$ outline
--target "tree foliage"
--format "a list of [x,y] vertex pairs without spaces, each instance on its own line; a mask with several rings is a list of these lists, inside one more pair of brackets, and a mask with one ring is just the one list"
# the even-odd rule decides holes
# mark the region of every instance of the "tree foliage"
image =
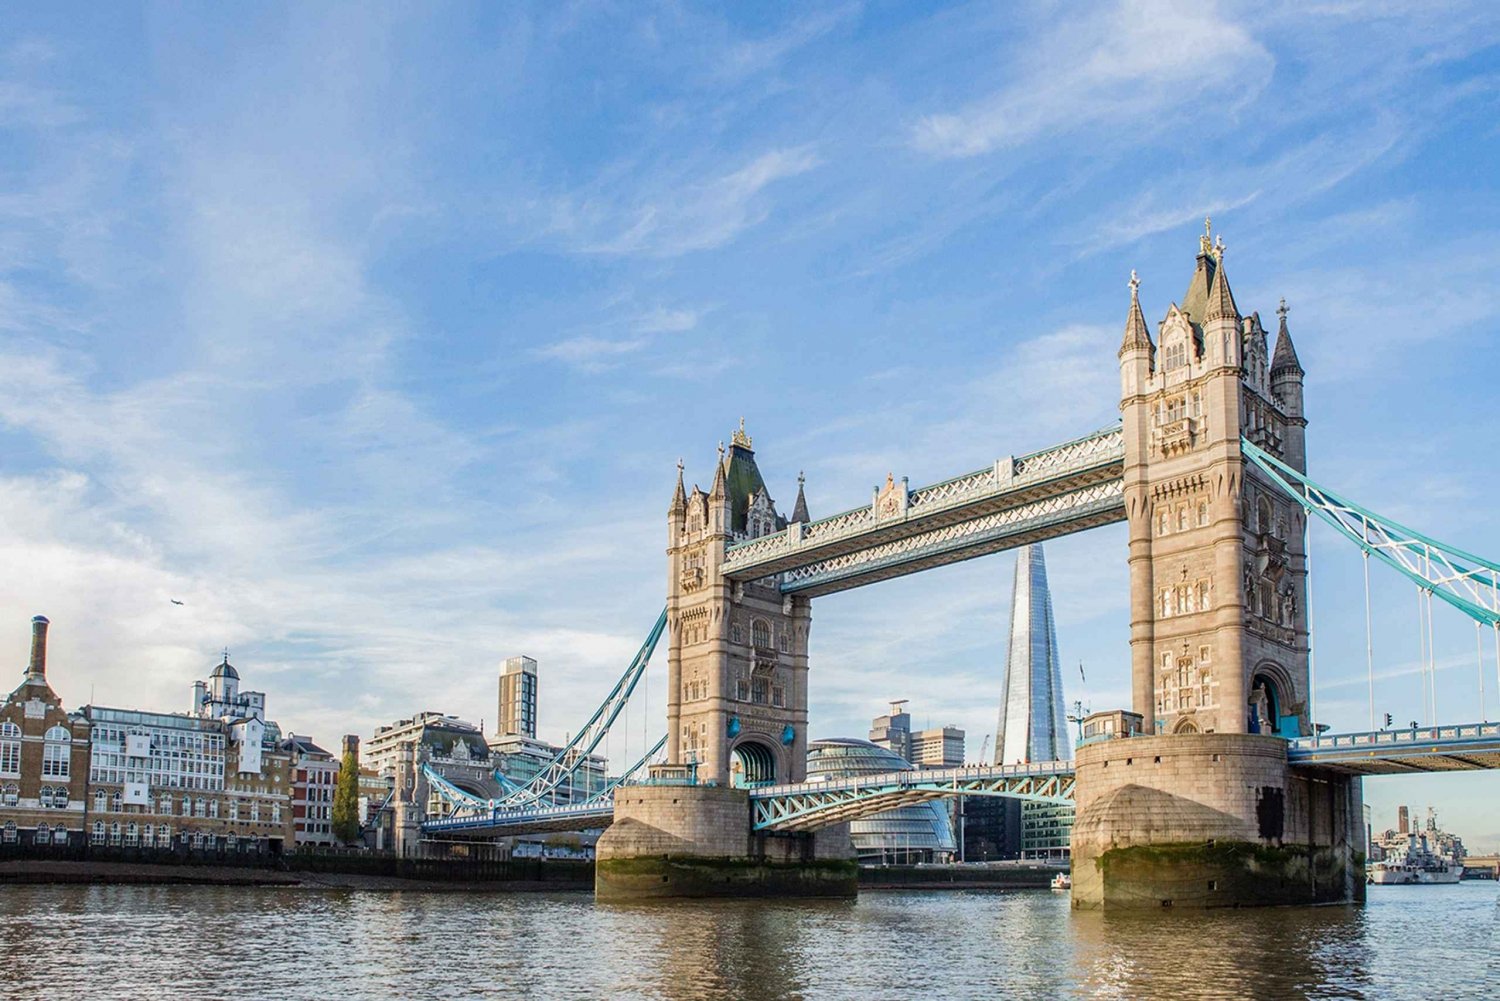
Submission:
[[344,754],[336,780],[332,810],[332,832],[340,842],[349,843],[358,840],[360,831],[358,804],[359,769],[356,754],[351,750]]

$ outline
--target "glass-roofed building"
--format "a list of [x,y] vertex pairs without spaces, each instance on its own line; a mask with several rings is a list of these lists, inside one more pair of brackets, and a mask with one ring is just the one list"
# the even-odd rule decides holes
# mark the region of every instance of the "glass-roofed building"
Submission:
[[[947,810],[941,802],[933,801],[902,807],[851,822],[851,835],[859,862],[865,864],[950,862],[956,855],[956,840]],[[808,751],[807,782],[815,782],[855,776],[910,770],[914,767],[897,754],[868,741],[854,738],[832,738],[811,742]]]

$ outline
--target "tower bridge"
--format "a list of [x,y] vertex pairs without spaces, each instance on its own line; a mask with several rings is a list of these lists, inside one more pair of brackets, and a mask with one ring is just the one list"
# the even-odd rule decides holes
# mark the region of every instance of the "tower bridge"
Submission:
[[[1319,736],[1312,713],[1306,536],[1310,519],[1321,518],[1361,549],[1494,632],[1500,652],[1500,567],[1406,529],[1324,489],[1306,474],[1303,374],[1282,302],[1274,350],[1258,313],[1241,314],[1228,282],[1222,239],[1212,243],[1206,226],[1186,293],[1150,332],[1134,274],[1120,346],[1120,425],[921,488],[890,475],[862,506],[814,522],[800,487],[790,515],[772,501],[743,422],[714,464],[710,490],[686,489],[682,463],[668,511],[666,610],[631,670],[637,678],[659,638],[668,647],[665,761],[641,764],[647,777],[610,788],[607,802],[554,808],[534,790],[464,807],[431,828],[476,833],[543,824],[612,822],[599,842],[596,890],[602,899],[757,893],[853,893],[847,821],[900,803],[949,795],[997,795],[1074,802],[1075,907],[1206,906],[1351,900],[1363,895],[1361,775],[1500,765],[1500,732],[1491,724]],[[899,773],[834,782],[806,783],[811,599],[1122,520],[1128,525],[1133,736],[1083,744],[1075,762]],[[595,745],[613,718],[608,701],[588,727]]]

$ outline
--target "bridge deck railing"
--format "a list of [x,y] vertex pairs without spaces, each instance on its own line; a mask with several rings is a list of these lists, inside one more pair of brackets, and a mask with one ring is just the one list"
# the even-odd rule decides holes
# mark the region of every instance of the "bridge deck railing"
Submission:
[[1289,743],[1291,750],[1309,752],[1333,749],[1396,747],[1458,740],[1500,737],[1500,722],[1445,725],[1358,732],[1342,734],[1323,734],[1292,739]]

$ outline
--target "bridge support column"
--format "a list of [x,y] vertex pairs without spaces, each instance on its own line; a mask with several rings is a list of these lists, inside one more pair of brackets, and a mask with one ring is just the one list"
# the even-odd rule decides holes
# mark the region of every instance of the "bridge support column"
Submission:
[[846,897],[856,893],[857,871],[847,825],[827,828],[811,834],[771,835],[753,833],[748,791],[720,786],[675,785],[640,785],[620,788],[615,800],[615,819],[596,844],[596,898],[601,901],[631,901],[676,898],[767,896]]
[[1288,766],[1285,741],[1275,737],[1241,734],[1196,734],[1111,740],[1080,747],[1076,763],[1076,818],[1072,833],[1073,907],[1082,909],[1197,908],[1356,902],[1365,899],[1364,832],[1360,778],[1319,769]]

